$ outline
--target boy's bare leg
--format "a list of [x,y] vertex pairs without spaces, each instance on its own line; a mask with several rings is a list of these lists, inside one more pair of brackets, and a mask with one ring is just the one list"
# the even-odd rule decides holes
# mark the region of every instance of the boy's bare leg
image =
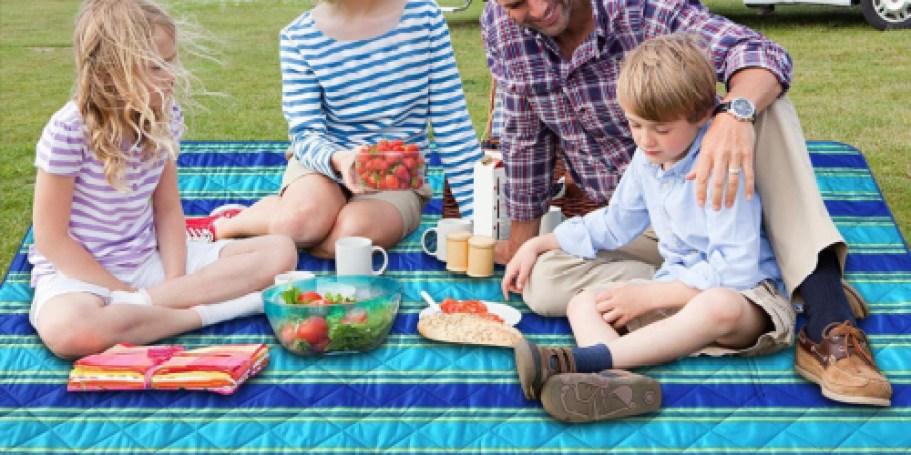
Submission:
[[612,356],[614,368],[626,369],[669,362],[697,351],[713,343],[733,348],[739,348],[751,346],[761,334],[767,332],[768,316],[762,309],[750,302],[737,291],[719,288],[702,292],[691,300],[674,315],[621,336],[608,324],[601,319],[601,315],[595,308],[595,295],[588,291],[581,293],[569,303],[568,317],[579,346],[591,346],[602,343],[608,347]]

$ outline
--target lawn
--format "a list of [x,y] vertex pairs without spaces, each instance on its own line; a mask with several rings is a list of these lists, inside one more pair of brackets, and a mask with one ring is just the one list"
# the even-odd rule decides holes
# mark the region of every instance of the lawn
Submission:
[[[795,62],[795,76],[790,95],[796,104],[808,139],[833,140],[852,144],[864,152],[907,240],[911,229],[911,161],[906,155],[911,144],[911,103],[908,98],[911,69],[911,32],[878,32],[866,25],[858,9],[819,7],[780,7],[774,15],[760,17],[736,0],[708,0],[711,10],[757,29],[789,49]],[[4,273],[29,224],[34,176],[34,145],[48,119],[72,93],[73,68],[70,39],[77,2],[70,0],[1,0],[0,5],[0,192],[0,269]],[[202,108],[188,112],[189,140],[278,140],[286,138],[286,125],[281,114],[277,42],[278,30],[311,4],[306,0],[191,0],[171,3],[174,11],[202,25],[214,39],[221,63],[187,61],[207,90],[221,95],[199,97]],[[484,3],[477,0],[469,10],[448,16],[455,49],[475,127],[481,133],[487,117],[489,81],[477,19]]]

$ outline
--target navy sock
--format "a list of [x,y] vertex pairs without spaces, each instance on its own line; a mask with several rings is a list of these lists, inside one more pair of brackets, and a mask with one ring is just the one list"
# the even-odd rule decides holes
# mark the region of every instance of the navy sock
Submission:
[[831,323],[840,323],[848,321],[856,325],[856,321],[851,310],[841,283],[841,273],[836,254],[830,250],[824,250],[819,256],[816,270],[807,277],[798,289],[805,302],[805,310],[807,321],[805,326],[807,335],[810,339],[817,343],[821,342],[823,330]]
[[577,347],[572,349],[572,353],[574,357],[577,372],[584,373],[598,372],[607,369],[611,369],[613,365],[611,352],[605,344],[597,344],[597,345],[586,347]]

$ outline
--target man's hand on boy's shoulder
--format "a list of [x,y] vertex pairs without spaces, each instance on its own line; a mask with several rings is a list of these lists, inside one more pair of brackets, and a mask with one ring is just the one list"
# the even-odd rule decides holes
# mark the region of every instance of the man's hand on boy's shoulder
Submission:
[[696,198],[700,206],[707,204],[707,195],[711,187],[711,206],[716,211],[721,209],[723,198],[725,207],[732,207],[734,203],[740,183],[740,174],[744,177],[744,194],[747,199],[752,198],[755,186],[755,176],[753,163],[756,134],[753,123],[739,121],[727,114],[717,115],[704,135],[694,169],[686,177],[696,181]]

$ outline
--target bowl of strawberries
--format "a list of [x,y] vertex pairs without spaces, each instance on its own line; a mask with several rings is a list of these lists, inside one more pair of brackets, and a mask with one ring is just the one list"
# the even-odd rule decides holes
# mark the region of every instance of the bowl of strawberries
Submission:
[[377,144],[360,147],[356,152],[354,164],[355,172],[354,176],[356,184],[363,190],[383,191],[410,190],[418,189],[424,186],[426,169],[424,154],[418,144],[408,143],[401,140],[379,140]]
[[389,278],[376,276],[322,276],[278,284],[263,291],[264,309],[273,331],[282,347],[295,354],[305,356],[315,356],[352,353],[368,351],[382,344],[389,332],[396,317],[402,294],[401,284]]

